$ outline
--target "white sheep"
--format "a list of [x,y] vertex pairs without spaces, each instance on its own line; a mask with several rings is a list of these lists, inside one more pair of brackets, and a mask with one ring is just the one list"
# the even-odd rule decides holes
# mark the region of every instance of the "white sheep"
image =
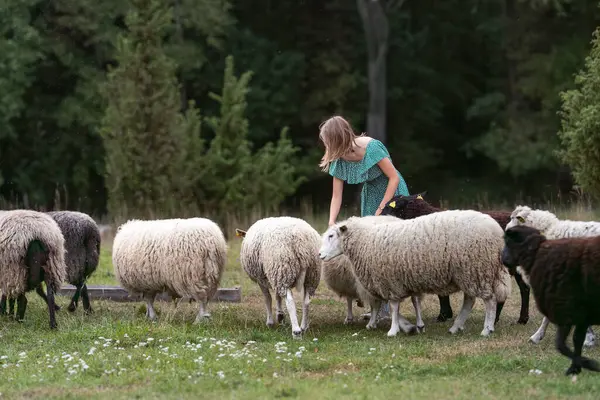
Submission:
[[129,293],[142,293],[147,305],[146,317],[153,321],[157,318],[153,305],[156,294],[167,291],[173,298],[188,296],[199,302],[199,311],[194,323],[199,323],[211,316],[206,307],[218,289],[226,261],[227,244],[221,229],[211,220],[204,218],[188,218],[190,219],[131,220],[120,226],[114,239],[112,259],[116,276],[119,281]]
[[[548,240],[567,238],[596,236],[600,235],[600,222],[590,221],[560,220],[556,215],[549,211],[537,209],[519,205],[515,208],[511,214],[511,218],[505,229],[520,225],[526,225],[538,229]],[[537,344],[544,338],[549,322],[548,318],[544,317],[539,328],[529,339],[532,343]],[[595,341],[595,335],[590,325],[587,331],[584,345],[590,347],[594,345]],[[526,283],[525,276],[522,274]]]
[[[59,289],[66,275],[65,254],[65,243],[64,238],[58,225],[49,215],[31,210],[0,211],[0,288],[3,294],[0,306],[0,313],[4,314],[6,310],[6,302],[16,298],[17,304],[17,320],[22,322],[26,310],[27,300],[25,293],[31,290],[41,288],[41,281],[46,283],[48,295],[46,299],[49,311],[50,325],[52,329],[56,328],[54,295]],[[11,315],[13,311],[11,306]]]
[[414,332],[414,326],[399,313],[399,303],[407,297],[428,293],[442,295],[448,295],[461,290],[464,294],[463,307],[449,331],[453,334],[464,329],[464,324],[473,306],[476,296],[484,300],[486,313],[482,335],[487,337],[494,329],[497,301],[505,301],[510,292],[511,284],[510,276],[499,260],[503,245],[503,230],[490,216],[471,210],[452,210],[431,214],[408,220],[377,224],[354,217],[330,227],[323,235],[320,256],[326,262],[344,253],[350,260],[356,276],[360,282],[373,296],[389,300],[392,313],[392,325],[387,336],[395,336],[401,328],[405,333]]
[[[354,274],[351,262],[344,254],[323,263],[322,272],[323,279],[329,288],[339,296],[345,298],[347,303],[347,315],[345,321],[345,325],[353,322],[352,303],[353,299],[357,299],[364,304],[369,304],[371,308],[371,314],[367,329],[372,329],[376,328],[377,319],[377,313],[380,308],[381,300],[374,297],[362,286]],[[424,323],[422,317],[420,303],[420,298],[413,296],[412,300],[416,315],[417,321],[417,332],[424,332]],[[366,216],[361,219],[375,224],[399,221],[399,218],[392,216]],[[378,310],[374,314],[373,310]]]
[[[246,231],[236,229],[236,235],[243,237],[240,255],[241,265],[252,281],[258,284],[264,296],[267,315],[266,325],[270,327],[274,325],[272,310],[272,298],[269,290],[274,289],[276,296],[276,303],[277,319],[280,324],[283,320],[282,297],[286,298],[286,305],[292,327],[292,334],[295,339],[300,338],[302,333],[309,328],[309,309],[310,297],[314,295],[320,281],[321,265],[318,255],[320,236],[312,226],[302,219],[286,216],[259,219]],[[294,296],[292,292],[293,287],[300,293],[303,300],[301,325],[298,324]]]

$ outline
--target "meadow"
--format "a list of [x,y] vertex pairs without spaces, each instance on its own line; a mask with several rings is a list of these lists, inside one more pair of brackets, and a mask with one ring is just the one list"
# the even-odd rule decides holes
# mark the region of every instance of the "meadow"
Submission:
[[[28,295],[29,302],[25,323],[19,324],[4,317],[0,326],[0,398],[15,399],[55,398],[66,399],[197,398],[212,399],[296,398],[341,399],[384,399],[395,397],[406,399],[516,399],[597,398],[600,388],[600,375],[584,370],[574,382],[563,374],[570,363],[554,349],[555,328],[551,325],[545,338],[538,346],[527,342],[542,320],[532,297],[529,322],[525,326],[516,324],[520,303],[518,289],[513,279],[513,290],[494,333],[488,338],[480,337],[484,314],[482,300],[477,301],[463,333],[452,337],[447,331],[453,321],[435,322],[440,307],[436,296],[426,295],[423,307],[426,330],[424,334],[409,336],[400,333],[396,338],[387,338],[389,322],[381,324],[376,331],[368,331],[359,316],[367,309],[354,307],[355,323],[344,326],[345,304],[322,283],[311,303],[311,325],[302,340],[293,340],[288,323],[269,330],[266,325],[263,299],[258,287],[249,280],[241,268],[238,258],[241,241],[233,236],[230,242],[229,257],[221,287],[242,287],[242,303],[210,303],[212,321],[202,325],[192,325],[198,305],[183,302],[176,307],[167,302],[157,302],[158,322],[150,323],[144,319],[144,303],[120,303],[91,300],[95,314],[85,317],[81,305],[74,314],[67,313],[68,298],[60,296],[57,301],[64,308],[57,314],[58,330],[50,332],[46,308],[34,291]],[[101,264],[89,284],[116,284],[110,258],[110,241],[104,241]],[[598,219],[597,212],[579,204],[568,210],[556,210],[561,218]],[[409,300],[400,307],[405,316],[414,323],[414,311]],[[455,316],[462,302],[462,294],[450,296]],[[320,233],[324,231],[326,218],[309,219]],[[583,349],[586,355],[600,360],[600,349]]]

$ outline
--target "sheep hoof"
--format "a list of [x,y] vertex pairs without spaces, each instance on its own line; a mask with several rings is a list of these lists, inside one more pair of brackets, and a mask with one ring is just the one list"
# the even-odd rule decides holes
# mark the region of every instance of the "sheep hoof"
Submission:
[[376,324],[367,324],[366,327],[368,330],[372,330],[376,329]]
[[388,331],[387,336],[390,337],[395,337],[397,335],[398,331],[397,329],[395,330],[390,329],[392,330]]
[[576,375],[580,373],[582,368],[580,367],[582,366],[578,365],[573,364],[566,370],[565,375],[569,376],[570,375]]
[[442,313],[441,311],[436,320],[438,322],[444,322],[452,318],[453,317],[453,313],[452,312],[448,313]]
[[55,311],[60,311],[61,309],[61,307],[59,305],[55,304]]
[[454,326],[450,328],[448,332],[453,335],[463,331],[465,329],[461,327],[454,327]]
[[292,332],[293,334],[293,339],[298,340],[300,340],[302,337],[302,330],[297,330]]
[[87,315],[91,315],[95,312],[94,311],[91,307],[89,309],[85,310],[84,309],[84,314]]
[[283,313],[278,313],[277,316],[277,322],[280,324],[284,322],[285,320],[285,314]]
[[207,313],[201,316],[197,316],[194,322],[194,324],[199,324],[207,322],[211,319],[211,315]]
[[266,323],[267,327],[272,328],[274,327],[275,323],[272,321],[267,321]]
[[529,338],[529,342],[533,343],[534,344],[538,344],[541,340],[542,338],[541,337],[539,338],[535,335],[534,335]]
[[424,333],[425,331],[425,327],[424,325],[422,326],[417,326],[417,332],[420,333]]
[[490,336],[491,333],[493,333],[493,330],[487,329],[489,328],[484,328],[482,332],[481,331],[481,336],[487,337]]
[[417,327],[413,325],[406,331],[406,334],[410,336],[415,335],[416,335],[418,331]]
[[75,312],[77,307],[74,303],[71,303],[68,307],[68,311],[72,313],[73,312]]
[[346,319],[345,317],[344,324],[347,325],[352,324],[353,322],[353,318],[351,318],[347,317]]

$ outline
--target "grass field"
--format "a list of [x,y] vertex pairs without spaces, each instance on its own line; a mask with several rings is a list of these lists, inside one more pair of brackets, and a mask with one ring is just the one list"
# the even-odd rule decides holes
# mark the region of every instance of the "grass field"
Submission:
[[[38,296],[31,292],[25,321],[22,325],[4,318],[0,330],[0,398],[15,399],[48,398],[74,399],[187,398],[220,399],[282,398],[355,399],[386,399],[394,397],[405,399],[556,399],[568,396],[574,399],[596,399],[600,390],[600,375],[584,370],[575,383],[563,375],[570,362],[554,350],[555,327],[551,326],[545,339],[537,346],[526,341],[542,320],[532,300],[531,319],[526,326],[516,324],[520,300],[516,283],[492,338],[479,337],[483,324],[483,303],[478,300],[462,334],[452,336],[446,332],[453,322],[435,323],[439,307],[436,296],[426,296],[423,310],[427,332],[416,336],[386,337],[389,323],[369,332],[360,320],[349,326],[343,325],[345,305],[322,284],[311,304],[311,326],[301,341],[293,340],[289,325],[267,328],[262,297],[258,289],[244,274],[238,260],[240,241],[232,240],[222,287],[242,286],[242,304],[216,303],[210,305],[213,321],[201,326],[191,325],[197,309],[195,304],[180,304],[175,311],[170,303],[158,302],[159,322],[145,322],[143,303],[92,302],[95,315],[84,317],[81,306],[74,315],[67,312],[68,299],[59,296],[58,331],[49,331],[47,312]],[[110,244],[103,249],[100,267],[90,284],[116,284],[110,261]],[[413,305],[408,301],[402,305],[402,312],[414,322]],[[451,296],[454,313],[459,311],[462,295]],[[600,350],[584,349],[586,355],[600,360]],[[592,219],[596,216],[580,211],[573,218]],[[355,307],[356,317],[365,310]]]

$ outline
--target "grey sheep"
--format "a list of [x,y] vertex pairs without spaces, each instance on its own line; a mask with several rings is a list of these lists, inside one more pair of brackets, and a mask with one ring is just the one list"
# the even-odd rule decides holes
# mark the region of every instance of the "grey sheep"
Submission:
[[40,212],[29,210],[14,210],[0,213],[0,288],[3,294],[3,298],[0,302],[0,314],[6,314],[6,298],[17,300],[17,320],[22,322],[26,310],[27,300],[25,293],[39,287],[40,283],[45,281],[48,291],[47,300],[51,330],[56,328],[54,295],[58,290],[66,275],[64,238],[57,223],[48,215]]
[[387,336],[395,336],[401,328],[406,333],[413,333],[417,328],[399,314],[399,303],[407,297],[429,293],[445,296],[461,290],[464,294],[463,307],[449,331],[454,334],[462,329],[477,296],[484,301],[486,313],[482,335],[487,336],[494,331],[496,303],[507,299],[511,287],[510,276],[500,261],[500,253],[503,247],[503,229],[489,216],[473,210],[453,210],[431,214],[413,219],[379,224],[373,224],[355,216],[331,227],[323,234],[320,256],[324,262],[345,253],[353,265],[355,275],[363,286],[374,296],[389,300],[392,313],[392,326]]
[[[286,304],[292,327],[293,338],[298,339],[308,329],[309,323],[308,317],[310,297],[314,295],[319,284],[321,272],[321,263],[318,256],[320,236],[312,226],[302,219],[286,216],[265,218],[257,221],[246,231],[236,229],[236,235],[243,237],[240,259],[241,265],[252,281],[258,284],[264,296],[267,315],[267,326],[273,326],[272,299],[269,289],[274,289],[276,296],[277,319],[280,324],[284,318],[282,307],[282,298],[286,298]],[[294,296],[292,292],[292,287],[300,292],[303,300],[303,312],[301,325],[298,324]]]
[[156,314],[153,305],[157,293],[166,292],[173,298],[188,296],[199,303],[199,310],[194,323],[199,323],[211,317],[206,306],[215,294],[220,283],[226,262],[227,246],[223,233],[217,224],[207,218],[187,218],[189,219],[130,220],[119,227],[114,238],[112,260],[116,276],[123,287],[130,293],[141,293],[147,305],[146,317],[151,320],[156,320]]

